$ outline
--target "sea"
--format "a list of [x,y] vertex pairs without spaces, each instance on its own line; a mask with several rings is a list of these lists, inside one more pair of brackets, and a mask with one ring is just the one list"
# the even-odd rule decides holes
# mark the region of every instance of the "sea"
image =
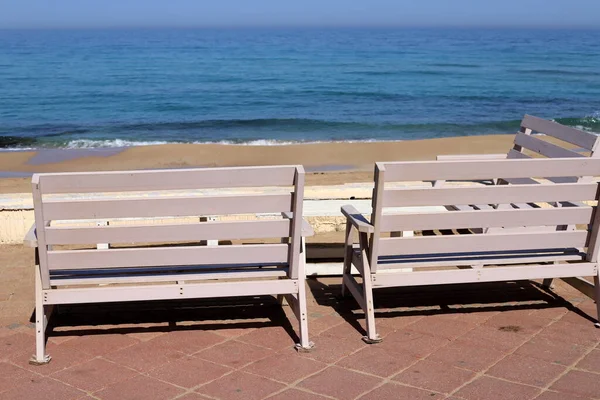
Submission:
[[392,141],[516,132],[523,114],[531,114],[588,131],[600,132],[600,30],[344,28],[276,29],[241,29],[0,30],[0,150],[43,148],[104,148],[166,143],[210,143],[264,145],[333,141]]

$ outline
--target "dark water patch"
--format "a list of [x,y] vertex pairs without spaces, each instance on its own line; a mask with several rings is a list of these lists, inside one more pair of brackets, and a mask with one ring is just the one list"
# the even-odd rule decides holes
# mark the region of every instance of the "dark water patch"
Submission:
[[481,68],[482,66],[477,64],[473,64],[453,63],[431,63],[430,66],[448,68]]
[[515,69],[510,71],[522,74],[546,76],[579,76],[586,77],[584,76],[595,77],[600,76],[600,72],[594,71],[579,71],[560,69]]

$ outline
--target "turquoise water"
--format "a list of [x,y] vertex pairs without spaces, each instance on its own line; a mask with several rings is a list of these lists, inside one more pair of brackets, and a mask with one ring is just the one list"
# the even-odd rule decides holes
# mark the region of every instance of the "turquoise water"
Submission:
[[393,140],[514,132],[525,112],[600,133],[600,31],[376,29],[253,30],[176,30],[0,31],[0,148],[63,147],[105,147],[164,142],[281,143],[291,142]]

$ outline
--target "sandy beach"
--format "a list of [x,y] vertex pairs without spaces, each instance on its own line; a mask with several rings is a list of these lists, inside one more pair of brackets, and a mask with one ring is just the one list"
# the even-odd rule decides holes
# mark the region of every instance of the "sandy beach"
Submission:
[[63,150],[49,150],[0,153],[0,193],[22,193],[31,191],[29,174],[37,172],[57,172],[146,169],[288,164],[303,164],[308,171],[307,184],[312,185],[330,185],[371,180],[373,163],[378,161],[431,160],[442,154],[463,154],[506,153],[511,145],[514,135],[489,135],[392,142],[321,143],[277,146],[260,146],[205,144],[174,144],[134,147],[119,149]]

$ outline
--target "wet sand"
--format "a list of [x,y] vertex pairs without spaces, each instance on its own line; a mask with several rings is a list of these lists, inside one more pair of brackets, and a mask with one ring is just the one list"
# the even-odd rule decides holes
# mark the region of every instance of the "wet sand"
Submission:
[[15,152],[0,152],[0,193],[30,192],[30,174],[37,172],[58,172],[147,169],[259,165],[292,164],[303,164],[307,171],[307,185],[334,185],[346,183],[372,181],[373,162],[382,161],[432,160],[439,154],[475,154],[506,153],[511,146],[514,135],[489,135],[394,142],[322,143],[275,146],[255,146],[208,144],[172,144],[114,149],[64,150],[50,150]]

